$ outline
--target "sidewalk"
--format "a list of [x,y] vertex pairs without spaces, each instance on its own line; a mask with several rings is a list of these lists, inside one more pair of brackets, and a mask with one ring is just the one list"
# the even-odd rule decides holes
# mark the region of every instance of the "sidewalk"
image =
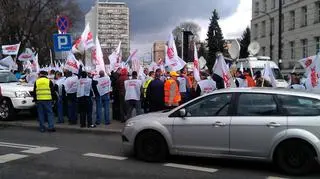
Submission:
[[[74,125],[68,125],[68,123],[67,122],[63,124],[55,124],[55,127],[58,133],[60,131],[70,132],[89,133],[102,134],[113,133],[120,134],[124,126],[124,124],[119,122],[119,121],[112,120],[110,125],[105,126],[107,125],[102,124],[98,126],[95,128],[80,128],[80,124]],[[39,124],[37,120],[36,119],[32,120],[28,119],[30,120],[24,120],[4,121],[0,121],[0,126],[19,127],[36,130],[39,129]]]

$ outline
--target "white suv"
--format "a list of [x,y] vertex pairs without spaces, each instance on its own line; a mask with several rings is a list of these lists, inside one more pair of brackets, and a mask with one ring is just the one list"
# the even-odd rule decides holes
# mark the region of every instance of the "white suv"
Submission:
[[20,83],[13,73],[8,70],[0,70],[0,83],[2,95],[0,106],[2,114],[0,117],[1,120],[7,120],[14,119],[15,114],[20,110],[32,110],[35,108],[35,104],[33,101],[32,92],[33,94],[33,86],[26,84]]

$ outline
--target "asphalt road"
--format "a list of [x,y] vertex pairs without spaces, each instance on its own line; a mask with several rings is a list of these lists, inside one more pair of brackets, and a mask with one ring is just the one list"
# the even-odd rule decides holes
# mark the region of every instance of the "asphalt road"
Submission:
[[292,177],[283,175],[277,171],[277,169],[270,164],[257,162],[241,161],[217,159],[208,159],[188,157],[180,157],[174,156],[169,158],[167,163],[147,163],[137,160],[131,156],[125,156],[121,150],[121,135],[115,134],[97,135],[85,133],[71,133],[67,132],[45,133],[40,133],[36,131],[19,128],[0,128],[0,179],[36,179],[40,178],[53,179],[93,179],[114,178],[118,179],[127,178],[145,179],[164,178],[172,179],[183,178],[208,178],[245,179],[300,178],[312,178],[316,179],[320,178],[320,171],[307,177]]

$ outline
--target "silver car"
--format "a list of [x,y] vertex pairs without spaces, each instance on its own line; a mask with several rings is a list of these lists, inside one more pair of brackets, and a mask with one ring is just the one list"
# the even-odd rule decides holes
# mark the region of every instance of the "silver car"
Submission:
[[274,162],[284,171],[289,174],[299,175],[308,173],[315,165],[320,158],[320,94],[311,93],[281,89],[259,88],[237,88],[229,89],[219,90],[207,95],[199,97],[170,111],[165,111],[137,116],[127,121],[122,134],[123,145],[125,152],[132,152],[140,159],[151,162],[163,161],[168,154],[177,155],[247,159],[254,159]]

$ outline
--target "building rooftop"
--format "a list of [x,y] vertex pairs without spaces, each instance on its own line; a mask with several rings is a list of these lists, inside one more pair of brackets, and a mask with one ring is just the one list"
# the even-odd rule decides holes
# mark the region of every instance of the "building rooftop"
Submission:
[[98,3],[101,4],[108,4],[121,5],[126,5],[126,3],[122,2],[111,2],[108,0],[98,0]]

